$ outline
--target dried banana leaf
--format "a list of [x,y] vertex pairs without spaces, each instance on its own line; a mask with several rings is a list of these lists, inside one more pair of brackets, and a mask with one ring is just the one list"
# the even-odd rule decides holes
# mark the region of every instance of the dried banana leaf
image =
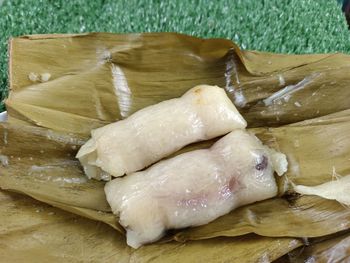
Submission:
[[0,225],[0,257],[3,262],[93,262],[101,261],[110,262],[128,262],[130,252],[129,248],[125,246],[123,238],[106,225],[98,222],[85,219],[71,213],[68,213],[22,195],[0,191],[0,211],[3,216]]
[[286,176],[282,177],[280,183],[280,188],[287,190],[287,184],[291,182],[295,184],[314,185],[330,181],[335,173],[346,175],[350,173],[350,163],[349,159],[350,153],[350,111],[345,111],[334,114],[330,116],[326,116],[305,122],[293,125],[263,130],[256,130],[256,135],[266,143],[286,154],[289,162],[289,167]]
[[276,126],[304,120],[348,109],[350,105],[348,86],[350,82],[349,70],[350,66],[350,57],[342,54],[310,55],[285,55],[248,51],[242,51],[231,41],[223,39],[202,39],[174,33],[155,33],[122,35],[101,33],[79,35],[38,35],[15,38],[10,41],[10,86],[11,92],[6,104],[10,114],[10,121],[17,119],[56,130],[87,134],[91,129],[128,116],[137,110],[157,102],[182,95],[188,89],[198,84],[214,84],[224,87],[234,102],[241,107],[241,111],[251,127],[264,126]]
[[334,237],[319,241],[314,242],[308,246],[296,249],[288,254],[288,256],[284,262],[298,263],[309,262],[318,262],[323,263],[334,262],[349,262],[350,258],[350,233],[342,233]]
[[[24,193],[42,201],[80,215],[104,222],[122,231],[110,212],[103,193],[103,183],[92,181],[85,182],[81,168],[74,158],[76,150],[85,140],[91,129],[128,116],[139,109],[163,100],[179,96],[194,85],[206,83],[223,86],[248,121],[250,127],[273,126],[277,128],[260,128],[252,129],[264,142],[287,154],[291,165],[287,177],[278,181],[281,193],[290,188],[291,183],[311,185],[329,181],[334,171],[341,174],[349,172],[349,110],[350,102],[347,98],[350,94],[349,83],[350,56],[341,54],[325,55],[283,55],[239,50],[235,44],[228,40],[218,39],[205,40],[171,33],[120,35],[106,34],[26,36],[12,39],[10,45],[10,95],[7,101],[10,124],[0,126],[4,140],[0,142],[1,149],[0,156],[6,167],[1,167],[0,188]],[[274,237],[279,236],[312,237],[326,235],[349,228],[350,212],[335,202],[314,197],[302,197],[292,201],[281,198],[276,198],[241,208],[205,226],[183,230],[174,237],[178,240],[202,239],[224,236],[234,236],[252,233]],[[225,243],[235,237],[203,241],[190,241],[183,245],[169,242],[169,252],[178,247],[185,247],[192,253],[190,245],[202,247],[200,255],[212,246],[217,248],[213,255],[222,250],[212,244],[219,242]],[[192,145],[190,150],[204,145]],[[46,128],[30,127],[31,124]]]
[[174,242],[157,245],[152,245],[143,247],[135,252],[136,260],[134,258],[133,254],[130,261],[143,262],[192,262],[270,262],[282,256],[290,251],[294,248],[302,245],[302,242],[297,239],[289,238],[276,238],[260,237],[252,235],[233,238],[219,238],[197,241],[191,241],[184,243],[178,243]]
[[0,132],[2,140],[0,151],[0,158],[2,165],[0,173],[0,184],[2,189],[10,189],[20,193],[24,193],[36,199],[71,212],[93,219],[105,222],[123,233],[122,227],[116,221],[113,215],[109,213],[110,209],[105,197],[103,189],[104,183],[93,180],[87,180],[81,169],[79,162],[74,157],[77,149],[84,142],[84,138],[71,134],[64,134],[41,128],[25,125],[0,123]]
[[288,125],[290,126],[312,126],[330,124],[334,123],[345,122],[350,121],[350,109],[342,111],[341,111],[331,114],[322,116],[317,118],[309,119],[299,122]]
[[[5,156],[14,156],[9,159],[9,165],[3,168],[4,173],[0,178],[0,188],[25,193],[39,200],[75,213],[77,208],[84,209],[86,214],[77,213],[84,216],[105,222],[122,231],[112,214],[108,213],[109,209],[103,193],[103,183],[93,180],[87,181],[84,176],[79,165],[74,159],[74,154],[81,141],[70,140],[70,136],[40,128],[14,124],[1,124],[0,131],[4,134],[11,134],[0,152]],[[313,237],[326,235],[350,228],[350,211],[336,202],[310,196],[298,198],[293,203],[283,198],[277,198],[246,206],[232,212],[207,225],[181,231],[175,235],[175,239],[179,241],[213,238],[219,236],[237,236],[252,233],[267,236]],[[347,112],[340,112],[331,116],[326,116],[308,121],[308,124],[297,124],[275,128],[260,128],[252,130],[267,144],[286,153],[290,163],[290,168],[285,178],[280,180],[281,191],[287,190],[289,182],[312,184],[332,179],[333,166],[340,173],[348,173],[350,148],[350,122],[341,118],[348,117]],[[66,173],[58,166],[56,171],[53,164],[65,162],[72,163],[70,172]],[[34,166],[41,166],[39,181],[37,174],[32,171]],[[207,146],[208,142],[203,144],[191,145],[190,149]],[[46,155],[39,153],[43,145],[47,151]],[[29,145],[24,143],[31,141],[42,142]],[[342,149],[331,152],[327,149]],[[59,197],[64,195],[65,199]]]
[[202,241],[194,241],[183,244],[174,242],[163,244],[154,244],[135,250],[127,246],[123,236],[117,234],[108,226],[52,207],[22,195],[0,191],[0,213],[4,215],[0,223],[0,255],[2,262],[60,262],[186,262],[202,262],[206,260],[213,262],[241,262],[242,257],[247,262],[256,262],[266,260],[273,260],[302,245],[300,240],[289,238],[272,238],[260,237],[252,235],[238,238],[220,238]]

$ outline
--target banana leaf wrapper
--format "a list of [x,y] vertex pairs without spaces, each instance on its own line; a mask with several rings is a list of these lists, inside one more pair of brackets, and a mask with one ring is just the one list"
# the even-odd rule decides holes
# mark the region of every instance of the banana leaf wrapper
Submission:
[[301,240],[290,238],[270,238],[251,235],[237,238],[219,238],[201,241],[192,241],[185,244],[174,242],[150,245],[135,250],[127,246],[123,236],[116,234],[112,228],[100,222],[91,220],[69,213],[22,195],[0,191],[0,212],[3,216],[0,225],[0,256],[3,262],[54,262],[188,262],[202,262],[206,260],[213,262],[237,262],[244,258],[248,262],[263,262],[263,260],[274,260],[302,245]]
[[[86,180],[79,163],[74,159],[75,152],[84,140],[84,136],[56,132],[42,128],[19,124],[0,124],[0,134],[6,138],[6,144],[2,145],[1,154],[9,159],[3,168],[0,183],[1,188],[27,194],[34,198],[52,205],[89,218],[105,222],[121,232],[124,231],[117,222],[106,201],[103,190],[103,183],[95,180]],[[260,202],[240,208],[206,225],[181,231],[175,234],[174,239],[180,241],[212,238],[220,236],[237,236],[253,233],[265,236],[278,237],[286,236],[293,237],[314,237],[326,235],[348,229],[350,220],[350,210],[335,202],[312,196],[292,196],[288,197],[280,197]],[[315,184],[331,180],[334,168],[340,175],[349,173],[348,157],[350,149],[348,111],[338,113],[291,125],[272,128],[262,128],[250,129],[265,143],[287,154],[290,165],[287,175],[279,180],[279,187],[282,193],[289,190],[290,183]],[[182,151],[208,147],[211,141],[203,144],[196,144],[186,148]]]
[[[349,147],[347,137],[349,133],[348,94],[350,58],[343,54],[309,55],[285,55],[239,50],[235,44],[228,40],[214,39],[205,40],[174,33],[117,35],[96,33],[84,35],[46,35],[26,36],[12,39],[10,43],[10,95],[6,103],[10,115],[9,124],[0,125],[3,139],[0,153],[6,165],[1,169],[0,184],[1,188],[26,194],[36,199],[77,214],[106,223],[122,232],[110,211],[103,194],[103,183],[92,180],[87,182],[78,163],[74,158],[75,151],[86,139],[92,129],[126,117],[139,109],[166,99],[177,97],[193,86],[204,83],[222,86],[247,120],[250,127],[263,127],[252,129],[266,144],[287,154],[289,161],[295,169],[290,169],[285,179],[278,181],[282,193],[289,188],[291,182],[309,185],[318,184],[329,180],[333,171],[344,174],[349,170],[348,159]],[[251,233],[274,237],[286,236],[297,237],[308,237],[321,236],[348,229],[350,213],[343,207],[335,202],[314,197],[276,198],[241,208],[205,226],[182,231],[175,235],[175,239],[180,241],[212,238],[220,236],[239,236]],[[186,148],[193,149],[209,146],[210,142]],[[45,73],[50,73],[49,81],[39,78]],[[31,78],[32,74],[40,76],[36,81]]]
[[71,212],[93,219],[105,222],[123,233],[122,227],[116,221],[114,217],[110,212],[110,208],[106,200],[103,188],[105,183],[94,180],[89,180],[84,176],[83,172],[80,168],[79,162],[74,158],[76,151],[85,141],[83,137],[72,134],[66,134],[54,132],[49,130],[27,125],[0,123],[3,142],[0,152],[2,166],[0,179],[1,183],[1,188],[8,189],[31,196],[36,199]]
[[290,252],[276,261],[280,262],[300,263],[307,262],[318,262],[322,263],[335,262],[348,262],[350,259],[350,234],[348,230],[347,232],[343,232],[330,236],[331,237],[319,238],[313,240],[308,244],[300,247]]
[[[37,35],[14,38],[10,41],[10,63],[9,68],[11,93],[6,103],[10,116],[10,121],[16,119],[52,129],[75,133],[88,134],[92,129],[123,118],[144,107],[164,100],[180,96],[189,89],[198,84],[210,84],[224,87],[228,94],[240,109],[250,127],[267,126],[278,126],[317,117],[347,109],[350,105],[348,86],[350,82],[349,68],[350,64],[349,56],[341,54],[305,55],[286,55],[249,51],[241,51],[233,42],[223,39],[202,39],[174,33],[119,34],[94,33],[81,35]],[[40,76],[47,73],[51,75],[48,81]],[[31,75],[38,76],[34,80]]]

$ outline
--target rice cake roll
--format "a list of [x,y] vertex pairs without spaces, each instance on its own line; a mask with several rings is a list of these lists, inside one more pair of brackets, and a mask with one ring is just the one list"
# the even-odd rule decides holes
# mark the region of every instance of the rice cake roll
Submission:
[[274,170],[281,176],[287,169],[287,163],[286,156],[265,146],[252,134],[243,130],[235,130],[219,140],[210,149],[203,149],[185,153],[169,159],[161,161],[145,170],[128,175],[122,178],[116,178],[105,185],[106,196],[114,214],[118,215],[120,224],[127,230],[127,243],[136,249],[143,244],[155,241],[162,237],[167,229],[175,229],[206,224],[240,206],[276,196],[278,191],[274,176]]
[[117,177],[140,170],[175,152],[185,146],[198,141],[207,140],[230,132],[236,129],[242,129],[246,128],[246,122],[237,110],[222,88],[216,86],[200,85],[191,89],[181,97],[169,100],[144,108],[125,119],[105,126],[92,131],[90,140],[82,146],[77,155],[86,173],[89,178],[104,179],[108,180],[110,175]]

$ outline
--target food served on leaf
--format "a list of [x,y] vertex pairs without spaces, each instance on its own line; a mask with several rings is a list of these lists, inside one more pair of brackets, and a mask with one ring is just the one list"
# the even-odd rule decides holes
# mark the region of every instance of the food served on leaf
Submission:
[[[86,179],[77,160],[73,157],[91,130],[165,100],[179,97],[189,89],[203,83],[217,84],[226,89],[230,98],[246,102],[241,112],[254,133],[262,142],[287,155],[289,163],[289,171],[278,183],[280,194],[292,185],[314,186],[329,181],[333,169],[344,175],[349,173],[349,101],[346,96],[349,92],[349,56],[343,54],[303,55],[285,55],[246,51],[241,51],[228,40],[206,40],[175,34],[139,34],[135,35],[89,34],[76,36],[28,36],[12,39],[10,51],[10,81],[11,93],[6,103],[9,111],[10,123],[0,127],[0,131],[3,135],[1,154],[4,158],[0,179],[0,188],[20,192],[52,205],[80,215],[106,223],[123,232],[105,197],[104,182]],[[328,238],[328,235],[349,229],[350,210],[337,202],[313,196],[300,196],[292,193],[239,208],[207,224],[178,231],[172,239],[187,243],[157,243],[134,250],[125,246],[123,237],[108,227],[101,228],[99,223],[89,224],[70,224],[66,218],[61,218],[55,211],[55,218],[63,220],[57,231],[57,222],[47,229],[47,224],[43,224],[42,233],[59,233],[66,228],[65,234],[76,232],[76,248],[81,248],[81,235],[94,234],[96,241],[107,245],[92,254],[96,260],[103,258],[120,262],[139,261],[181,261],[192,262],[199,258],[220,261],[272,261],[303,244],[304,239],[311,244],[315,238]],[[85,166],[93,175],[107,179],[111,176],[98,165],[93,164],[98,156],[91,152]],[[16,231],[15,235],[7,235],[4,244],[10,244],[14,251],[22,251],[20,231]],[[44,255],[56,240],[45,240],[28,250],[29,258],[37,253],[39,245]],[[46,72],[48,67],[52,76],[48,82],[30,82],[28,74]],[[285,156],[272,151],[267,158],[278,174],[278,164]],[[28,213],[31,218],[51,219],[52,215],[33,210],[28,199]],[[143,138],[142,142],[153,139],[153,144],[161,132],[155,127],[152,134]],[[286,100],[274,100],[270,103],[262,103],[281,94],[281,90],[287,92]],[[101,50],[101,44],[107,48],[108,58],[97,56],[96,50]],[[160,213],[163,229],[178,227],[163,221],[166,214]],[[153,208],[144,206],[140,212],[147,219]],[[185,150],[202,148],[213,143],[193,144]],[[129,182],[136,174],[132,172],[124,177],[115,180]],[[130,89],[124,91],[116,79],[121,77]],[[211,211],[218,211],[229,205],[218,203],[218,207],[211,206]],[[68,51],[74,55],[74,62],[62,58]],[[4,229],[10,231],[14,222],[5,220]],[[167,127],[178,119],[169,114]],[[198,180],[193,185],[198,192],[203,180]],[[121,144],[124,148],[139,142],[133,141]],[[183,175],[176,173],[180,180],[173,183],[175,190]],[[9,246],[4,246],[3,255],[9,254]],[[24,234],[31,230],[29,225],[22,228]],[[41,235],[40,228],[36,227],[33,233]],[[172,137],[165,144],[173,143],[177,140]],[[63,249],[62,254],[76,249]],[[329,251],[338,255],[333,246]],[[52,60],[56,61],[57,67],[52,67]],[[126,211],[130,207],[123,207],[120,211]],[[130,226],[137,218],[128,221]],[[125,253],[131,256],[124,260]],[[81,54],[81,46],[86,47]],[[35,124],[45,128],[30,126]],[[94,227],[95,233],[89,232]],[[5,202],[4,211],[8,209]]]
[[285,172],[287,168],[286,156],[265,146],[253,135],[243,130],[235,130],[219,140],[209,149],[205,149],[188,152],[160,162],[143,171],[131,174],[121,178],[117,178],[107,183],[105,189],[107,200],[111,206],[113,212],[119,217],[119,222],[127,229],[127,241],[130,246],[136,248],[143,244],[155,241],[162,237],[166,229],[203,225],[229,212],[236,207],[277,196],[277,187],[274,177],[274,171],[278,171],[280,175]]
[[209,139],[226,134],[235,129],[246,128],[246,122],[227,96],[224,90],[216,86],[201,85],[197,86],[185,93],[182,97],[162,102],[145,108],[137,112],[128,118],[92,131],[92,137],[78,152],[77,157],[81,162],[88,177],[108,180],[110,175],[117,177],[140,170],[180,149],[186,145],[195,142]]
[[[180,98],[165,101],[143,109],[126,119],[92,131],[92,138],[79,150],[77,157],[81,162],[88,177],[106,180],[110,180],[112,176],[118,177],[127,174],[124,178],[118,178],[105,185],[106,197],[114,213],[119,217],[119,222],[127,229],[127,241],[130,246],[137,248],[143,244],[155,241],[162,237],[167,229],[203,225],[229,212],[236,207],[273,197],[277,195],[277,187],[273,173],[283,174],[287,168],[286,156],[265,146],[253,135],[245,131],[246,122],[227,96],[224,90],[216,86],[200,85],[188,91]],[[136,172],[194,142],[210,139],[229,133],[217,142],[209,149],[188,152],[158,163],[142,172]]]

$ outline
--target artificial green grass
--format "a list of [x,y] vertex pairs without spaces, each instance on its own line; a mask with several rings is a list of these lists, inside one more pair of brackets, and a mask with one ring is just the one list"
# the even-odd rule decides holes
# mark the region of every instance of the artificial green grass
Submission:
[[[10,37],[26,34],[41,33],[71,33],[96,31],[111,32],[145,32],[174,31],[202,37],[222,37],[231,39],[239,44],[242,48],[285,53],[307,53],[350,52],[350,34],[340,7],[336,0],[331,0],[219,0],[207,1],[203,0],[193,1],[171,0],[97,0],[93,1],[83,0],[0,0],[0,90],[4,99],[7,88],[7,42]],[[1,103],[0,111],[4,109]]]

